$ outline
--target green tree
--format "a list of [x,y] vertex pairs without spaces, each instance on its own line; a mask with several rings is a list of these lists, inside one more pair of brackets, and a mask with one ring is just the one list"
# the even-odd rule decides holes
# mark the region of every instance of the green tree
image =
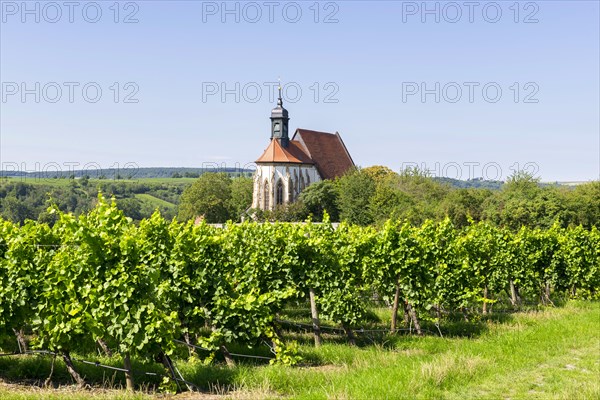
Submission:
[[427,219],[435,219],[439,214],[438,209],[440,204],[450,190],[447,186],[429,177],[427,173],[416,168],[409,168],[404,170],[400,174],[392,173],[378,173],[377,187],[375,193],[370,202],[371,212],[377,222],[382,223],[389,218],[404,219],[416,225],[422,224]]
[[390,175],[378,184],[369,206],[375,222],[380,225],[389,219],[405,219],[411,221],[419,218],[419,214],[416,210],[416,203],[412,196],[402,191],[394,183],[398,181],[397,176]]
[[238,221],[242,218],[241,217],[252,204],[253,188],[253,179],[249,177],[239,177],[231,180],[231,198],[229,204],[231,218]]
[[389,167],[376,165],[375,166],[371,166],[363,169],[362,171],[371,177],[377,183],[379,183],[387,178],[392,175],[397,175]]
[[140,201],[136,198],[126,198],[122,199],[118,199],[117,204],[118,208],[122,210],[125,216],[139,221],[143,218],[141,211],[142,206]]
[[267,211],[263,213],[262,220],[265,221],[269,221],[273,222],[277,221],[282,222],[299,222],[304,221],[308,218],[309,214],[307,210],[305,205],[301,202],[294,202],[288,204],[282,205],[278,205],[271,211]]
[[460,228],[469,224],[469,217],[477,222],[481,220],[483,216],[483,205],[486,199],[493,194],[489,189],[456,189],[450,191],[441,202],[439,206],[439,216],[443,217],[447,216],[452,222],[456,226]]
[[364,172],[357,168],[349,172],[337,180],[339,199],[340,219],[348,222],[352,224],[363,225],[367,225],[373,223],[373,218],[371,210],[369,206],[370,200],[374,193],[376,188],[376,183],[370,174]]
[[229,208],[232,188],[231,189],[232,182],[228,175],[224,173],[205,173],[183,192],[179,209],[179,219],[183,221],[192,219],[201,216],[209,223],[221,223],[225,222],[231,217]]
[[314,221],[321,221],[325,212],[329,213],[330,220],[335,222],[339,220],[338,193],[334,182],[329,180],[325,180],[314,183],[303,190],[298,199],[305,205],[307,210],[312,216]]
[[6,219],[19,224],[23,224],[27,219],[34,219],[34,213],[31,207],[26,203],[28,202],[18,199],[15,195],[10,195],[2,199],[1,213],[2,217]]
[[572,190],[563,190],[562,195],[563,201],[567,209],[567,217],[565,222],[569,225],[581,225],[589,229],[593,226],[600,226],[600,181],[593,181],[585,184],[578,185]]
[[517,230],[522,226],[549,228],[558,219],[563,222],[565,215],[565,206],[561,203],[559,189],[553,186],[541,187],[539,183],[539,179],[527,172],[517,170],[507,181],[500,192],[497,192],[485,202],[484,211],[484,217],[500,226],[508,227],[513,230]]

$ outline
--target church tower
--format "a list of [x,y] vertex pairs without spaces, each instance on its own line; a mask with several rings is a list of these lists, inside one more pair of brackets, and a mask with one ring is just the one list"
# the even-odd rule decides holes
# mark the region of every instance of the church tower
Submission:
[[297,129],[290,140],[289,133],[289,113],[283,106],[281,87],[279,87],[279,95],[276,107],[271,111],[271,132],[270,143],[262,155],[256,162],[257,167],[254,176],[253,198],[252,209],[272,210],[279,206],[285,205],[296,201],[299,195],[308,185],[326,179],[333,179],[355,166],[338,133],[333,134],[301,129]]
[[283,106],[281,91],[281,87],[279,87],[279,95],[276,107],[272,110],[270,120],[271,118],[271,139],[279,139],[281,144],[284,148],[288,147],[289,143],[288,129],[289,121],[289,117],[288,112]]

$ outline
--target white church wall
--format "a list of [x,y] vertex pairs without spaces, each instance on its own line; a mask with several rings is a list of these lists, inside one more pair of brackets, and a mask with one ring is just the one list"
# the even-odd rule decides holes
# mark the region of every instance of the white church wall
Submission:
[[[278,194],[282,194],[282,199],[281,204],[287,204],[295,201],[304,188],[311,184],[322,180],[317,169],[312,165],[289,164],[258,164],[254,176],[254,184],[252,208],[257,208],[265,210],[273,210],[279,197]],[[278,193],[278,181],[282,184],[281,193]]]

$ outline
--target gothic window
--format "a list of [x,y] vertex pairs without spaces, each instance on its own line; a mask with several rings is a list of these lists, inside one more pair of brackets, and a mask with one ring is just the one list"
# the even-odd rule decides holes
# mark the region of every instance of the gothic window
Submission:
[[277,182],[276,189],[276,204],[279,205],[283,204],[283,193],[284,195],[283,187],[283,183],[281,179],[280,178]]
[[265,180],[264,185],[264,205],[263,209],[267,210],[269,207],[269,197],[270,199],[269,192],[269,185],[268,180]]
[[306,186],[310,185],[310,177],[307,169],[306,174]]

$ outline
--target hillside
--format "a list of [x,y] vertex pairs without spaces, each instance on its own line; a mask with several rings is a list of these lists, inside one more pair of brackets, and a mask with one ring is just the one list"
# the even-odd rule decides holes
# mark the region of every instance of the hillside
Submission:
[[253,170],[233,167],[219,167],[215,165],[215,168],[158,167],[134,168],[114,169],[116,168],[102,169],[91,169],[55,171],[55,170],[29,172],[19,171],[12,171],[6,170],[0,171],[0,177],[15,177],[44,179],[67,178],[71,177],[80,178],[87,176],[92,179],[123,179],[132,180],[152,178],[196,178],[205,172],[224,172],[232,176],[246,175],[252,174]]

